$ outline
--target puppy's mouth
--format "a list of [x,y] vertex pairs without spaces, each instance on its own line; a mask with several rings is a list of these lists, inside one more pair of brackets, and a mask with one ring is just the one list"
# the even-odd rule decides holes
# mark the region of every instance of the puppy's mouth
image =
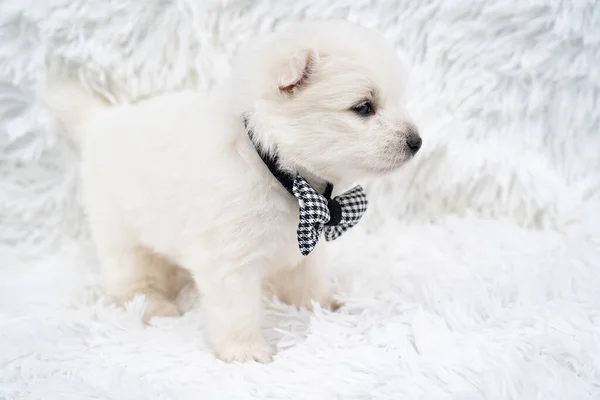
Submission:
[[393,154],[389,154],[389,158],[385,162],[372,165],[370,169],[372,173],[381,174],[385,174],[393,172],[397,170],[413,159],[416,153],[408,151],[403,151]]

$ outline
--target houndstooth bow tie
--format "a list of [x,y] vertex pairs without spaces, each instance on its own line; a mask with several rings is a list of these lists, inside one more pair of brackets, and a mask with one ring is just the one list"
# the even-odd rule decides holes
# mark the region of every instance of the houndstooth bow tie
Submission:
[[347,230],[357,224],[366,210],[368,202],[363,188],[358,186],[332,199],[331,192],[332,186],[327,189],[325,195],[321,195],[300,176],[295,177],[292,190],[299,203],[299,222],[297,232],[298,242],[301,253],[306,256],[312,251],[318,242],[322,232],[325,230],[325,237],[327,241],[335,240]]
[[292,174],[279,168],[278,154],[263,151],[252,130],[248,120],[245,116],[243,120],[247,132],[257,152],[274,177],[279,181],[284,188],[298,200],[299,206],[299,222],[297,230],[297,237],[300,251],[302,255],[306,256],[312,251],[318,242],[324,229],[326,241],[335,240],[347,230],[357,224],[366,210],[368,202],[362,187],[358,186],[332,199],[333,184],[327,183],[325,191],[322,195],[314,189],[304,178],[297,174]]

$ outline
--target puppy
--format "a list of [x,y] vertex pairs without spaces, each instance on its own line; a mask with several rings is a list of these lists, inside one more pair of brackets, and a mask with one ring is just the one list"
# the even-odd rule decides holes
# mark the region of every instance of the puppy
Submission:
[[179,267],[188,270],[201,294],[206,316],[207,337],[217,356],[224,361],[271,361],[274,351],[261,332],[261,289],[267,281],[283,301],[309,309],[313,300],[328,308],[335,307],[330,288],[323,278],[322,254],[324,243],[319,243],[307,257],[299,252],[297,233],[299,203],[272,174],[260,154],[276,155],[277,169],[300,175],[316,190],[323,191],[328,181],[338,187],[397,169],[412,158],[422,143],[403,101],[405,71],[394,50],[378,33],[348,22],[330,21],[301,24],[270,36],[238,55],[231,78],[206,94],[187,92],[162,95],[133,104],[112,107],[71,84],[50,86],[44,99],[81,147],[84,202],[101,265],[107,293],[123,304],[137,294],[144,294],[148,305],[145,317],[177,316],[175,271]]

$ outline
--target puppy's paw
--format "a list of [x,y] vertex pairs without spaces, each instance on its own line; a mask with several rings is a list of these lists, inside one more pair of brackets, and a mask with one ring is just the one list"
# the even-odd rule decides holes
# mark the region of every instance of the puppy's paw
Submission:
[[337,311],[342,307],[344,306],[343,302],[335,300],[332,296],[329,296],[319,302],[322,308],[327,309],[333,312]]
[[154,293],[150,294],[146,294],[145,297],[147,305],[144,315],[143,320],[145,324],[148,324],[150,320],[154,317],[176,317],[181,316],[181,312],[176,304],[165,296],[159,293]]
[[252,340],[244,340],[218,343],[220,344],[215,347],[215,352],[218,358],[226,362],[237,362],[244,363],[250,361],[254,361],[265,364],[271,362],[275,352],[274,348],[266,342],[267,341],[263,338]]
[[332,295],[326,295],[317,297],[310,296],[310,294],[302,294],[294,297],[288,296],[279,299],[286,303],[297,307],[295,308],[301,309],[305,309],[313,312],[313,306],[314,302],[317,302],[321,308],[329,310],[334,312],[343,306],[343,303],[339,302],[334,299]]

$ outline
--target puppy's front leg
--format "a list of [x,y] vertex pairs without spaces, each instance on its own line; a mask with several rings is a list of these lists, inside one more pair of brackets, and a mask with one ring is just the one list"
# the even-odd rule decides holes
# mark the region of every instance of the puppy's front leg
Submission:
[[271,362],[274,351],[262,334],[261,327],[263,316],[263,312],[261,300],[261,276],[260,269],[249,267],[238,267],[234,269],[218,269],[209,273],[195,273],[194,277],[202,295],[202,300],[207,319],[207,336],[218,358],[228,362],[245,362],[253,360],[263,363]]
[[322,307],[335,311],[342,305],[335,301],[332,296],[332,290],[326,279],[325,268],[325,258],[321,250],[318,245],[313,252],[305,258],[302,261],[297,267],[289,269],[282,269],[277,271],[269,277],[266,287],[282,301],[288,304],[301,308],[312,309],[312,301],[318,302]]

